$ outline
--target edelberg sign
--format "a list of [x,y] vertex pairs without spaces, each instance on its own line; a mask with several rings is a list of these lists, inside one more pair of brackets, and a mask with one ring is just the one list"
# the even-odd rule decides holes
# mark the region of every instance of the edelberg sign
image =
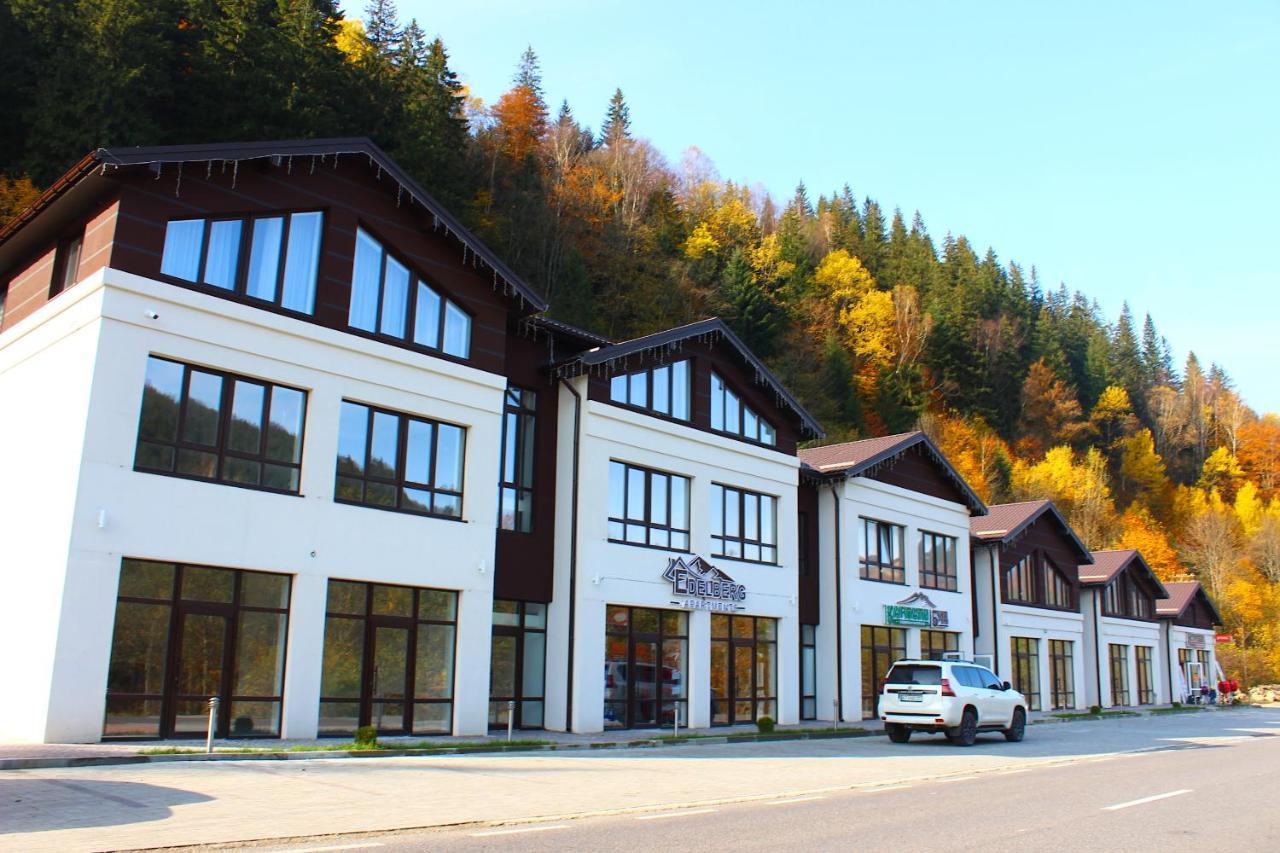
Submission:
[[724,572],[696,555],[687,561],[680,557],[670,558],[662,577],[670,582],[673,595],[680,596],[682,600],[677,603],[686,608],[731,612],[742,609],[738,604],[746,599],[746,585],[737,583]]

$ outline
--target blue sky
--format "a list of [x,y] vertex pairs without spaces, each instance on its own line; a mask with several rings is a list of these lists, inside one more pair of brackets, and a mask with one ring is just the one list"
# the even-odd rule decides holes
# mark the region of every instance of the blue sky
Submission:
[[870,195],[888,209],[920,210],[936,241],[948,230],[967,235],[979,250],[992,245],[1001,259],[1037,266],[1043,284],[1084,290],[1114,319],[1127,299],[1140,320],[1149,310],[1181,361],[1188,349],[1227,368],[1247,402],[1259,410],[1280,411],[1280,384],[1273,365],[1280,325],[1280,277],[1276,262],[1276,207],[1280,197],[1280,2],[1187,3],[865,2],[687,2],[609,3],[598,0],[491,0],[451,3],[400,0],[400,13],[442,37],[463,80],[488,103],[502,93],[526,44],[540,57],[548,102],[568,100],[579,120],[598,128],[613,87],[621,87],[631,108],[633,132],[652,140],[674,164],[694,144],[713,160],[724,178],[760,185],[784,199],[802,178],[815,196],[849,183],[859,196]]

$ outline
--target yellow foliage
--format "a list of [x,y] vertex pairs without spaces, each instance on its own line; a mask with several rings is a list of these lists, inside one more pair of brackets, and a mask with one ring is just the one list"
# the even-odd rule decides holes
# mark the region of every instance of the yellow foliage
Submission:
[[349,18],[339,21],[339,30],[335,37],[335,44],[349,62],[361,61],[373,51],[373,47],[367,38],[363,24],[359,19]]
[[683,247],[684,254],[691,259],[699,259],[716,253],[720,250],[720,245],[711,232],[709,226],[705,223],[699,223],[687,239]]
[[1258,487],[1253,482],[1245,482],[1237,492],[1234,503],[1234,507],[1236,515],[1246,536],[1253,536],[1258,530],[1261,525],[1266,509],[1258,494]]
[[744,200],[736,195],[727,195],[713,212],[708,223],[711,234],[719,246],[729,251],[735,248],[744,248],[754,243],[758,234],[757,216]]
[[984,502],[993,503],[1004,497],[996,491],[1008,485],[999,479],[1001,471],[1009,464],[1010,457],[1008,448],[1000,437],[979,417],[965,418],[943,414],[929,415],[922,419],[922,426],[959,473]]
[[858,259],[842,248],[826,254],[814,274],[815,283],[820,285],[825,295],[836,302],[837,307],[854,302],[875,287],[875,280]]
[[781,248],[777,232],[764,236],[757,246],[750,249],[748,253],[748,260],[758,280],[762,282],[774,282],[788,277],[794,272],[795,264],[781,258]]
[[1228,498],[1233,496],[1240,480],[1244,477],[1244,473],[1236,457],[1225,445],[1213,451],[1204,462],[1200,480],[1198,484],[1201,488],[1221,490]]
[[1170,544],[1164,529],[1145,509],[1135,506],[1126,511],[1120,519],[1121,532],[1113,547],[1120,549],[1136,549],[1160,579],[1164,581],[1184,579],[1188,572],[1178,558],[1177,553]]
[[1020,500],[1048,499],[1053,501],[1066,516],[1070,524],[1086,545],[1092,548],[1114,539],[1112,533],[1116,525],[1106,469],[1106,462],[1100,451],[1092,447],[1078,460],[1070,447],[1064,445],[1050,449],[1041,462],[1031,465],[1020,460],[1015,462],[1012,479],[1013,490]]
[[849,346],[865,365],[881,369],[892,363],[895,355],[893,345],[895,329],[895,313],[893,295],[885,291],[871,290],[865,294],[852,305],[841,308],[839,315],[839,322]]

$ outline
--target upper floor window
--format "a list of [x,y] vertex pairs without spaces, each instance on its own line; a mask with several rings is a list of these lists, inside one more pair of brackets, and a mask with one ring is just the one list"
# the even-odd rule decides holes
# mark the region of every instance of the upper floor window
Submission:
[[1045,560],[1044,564],[1045,572],[1045,603],[1051,607],[1069,609],[1074,607],[1074,599],[1072,585],[1062,573],[1049,561]]
[[148,359],[134,469],[296,494],[300,486],[300,470],[306,394],[300,390],[152,356]]
[[535,456],[535,430],[536,392],[508,386],[505,398],[501,460],[499,524],[501,529],[529,533],[532,528],[533,469]]
[[771,496],[713,483],[711,489],[711,515],[714,555],[749,561],[777,564],[776,516],[777,498]]
[[1006,571],[1006,599],[1013,602],[1032,603],[1036,601],[1036,593],[1035,570],[1033,555],[1026,555]]
[[1128,574],[1121,574],[1104,588],[1102,608],[1105,615],[1131,618],[1152,619],[1153,601]]
[[323,227],[323,213],[318,211],[252,217],[172,220],[167,224],[161,268],[163,274],[174,278],[207,285],[243,295],[304,314],[313,313]]
[[1014,603],[1037,605],[1059,609],[1075,609],[1076,603],[1074,586],[1066,575],[1059,570],[1043,553],[1037,551],[1024,556],[1005,571],[1005,600]]
[[611,460],[609,468],[608,539],[616,542],[682,550],[689,549],[689,504],[690,482],[687,477],[647,469]]
[[921,533],[921,553],[920,586],[947,591],[956,591],[958,587],[957,556],[957,538],[926,532]]
[[403,340],[461,358],[468,358],[471,338],[471,317],[453,302],[444,298],[405,264],[386,251],[382,244],[363,229],[358,229],[349,310],[349,325],[354,328]]
[[615,376],[611,379],[610,399],[615,402],[646,409],[681,420],[690,420],[690,361],[684,360],[671,364],[633,373]]
[[776,445],[776,434],[773,426],[742,402],[736,393],[729,389],[723,379],[713,372],[711,376],[711,427],[715,430],[739,435],[750,440],[769,445]]
[[905,528],[899,525],[871,519],[863,518],[863,551],[860,576],[865,579],[877,580],[898,583],[905,583],[904,542]]
[[452,519],[461,519],[465,442],[465,428],[343,400],[340,417],[335,501]]
[[76,284],[83,246],[83,234],[77,234],[59,245],[56,251],[53,277],[50,289],[50,297],[68,289]]

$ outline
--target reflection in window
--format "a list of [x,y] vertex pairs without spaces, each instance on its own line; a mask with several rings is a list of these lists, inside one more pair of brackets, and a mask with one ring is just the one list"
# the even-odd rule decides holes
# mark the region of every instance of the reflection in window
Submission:
[[683,476],[646,469],[611,460],[609,470],[608,537],[610,541],[680,550],[689,550],[689,479]]
[[469,358],[471,319],[461,308],[441,296],[407,265],[387,252],[381,243],[363,229],[357,229],[357,242],[353,269],[348,323],[351,327],[384,336],[405,340],[461,358]]
[[920,585],[923,587],[949,591],[956,591],[958,587],[957,564],[957,541],[956,537],[926,532],[921,533],[921,556]]
[[148,360],[135,459],[135,470],[189,477],[294,494],[299,492],[303,426],[307,394],[301,390],[150,356]]
[[905,584],[904,541],[905,531],[904,527],[886,522],[863,518],[863,550],[860,573],[861,578]]
[[343,400],[340,416],[335,501],[452,519],[461,519],[465,429],[459,426],[432,421]]
[[203,284],[274,304],[291,311],[313,314],[323,227],[323,212],[309,211],[256,217],[172,220],[167,223],[161,265],[162,274],[181,280]]
[[489,719],[489,728],[507,728],[510,712],[514,711],[514,727],[521,729],[538,729],[543,727],[543,716],[547,604],[494,599],[491,653]]
[[646,409],[681,420],[690,420],[690,361],[682,360],[671,364],[633,373],[615,376],[611,379],[610,396],[611,401]]
[[713,372],[711,376],[711,427],[715,430],[741,436],[750,440],[769,445],[776,445],[776,433],[771,424],[749,407],[742,403],[738,395],[730,389],[721,377]]
[[529,533],[532,528],[533,490],[533,471],[535,455],[536,392],[508,386],[505,399],[501,459],[499,525],[501,529]]
[[755,562],[777,564],[776,517],[777,497],[717,484],[711,484],[711,511],[713,555]]

